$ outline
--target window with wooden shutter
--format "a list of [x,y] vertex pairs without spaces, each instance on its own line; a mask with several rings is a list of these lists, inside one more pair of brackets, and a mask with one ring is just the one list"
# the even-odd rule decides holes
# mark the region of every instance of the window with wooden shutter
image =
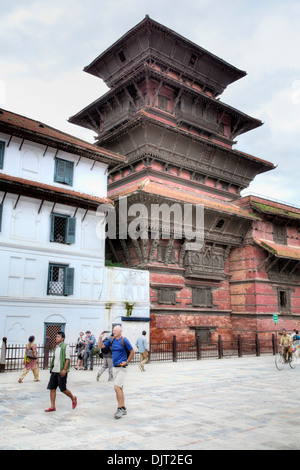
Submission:
[[210,288],[202,288],[198,287],[200,288],[192,288],[192,303],[193,307],[206,307],[211,308],[213,305],[213,299],[212,292]]
[[1,141],[0,142],[0,169],[3,169],[4,159],[5,146],[5,142]]
[[168,100],[165,96],[159,95],[158,98],[158,107],[166,111],[168,110]]
[[66,184],[70,186],[74,185],[73,184],[73,181],[74,163],[66,160],[56,158],[55,161],[55,166],[54,181],[59,183]]
[[290,289],[285,289],[279,288],[277,289],[278,301],[278,309],[280,313],[289,313],[291,310],[291,293]]
[[74,284],[74,268],[71,268],[65,265],[61,265],[49,263],[49,267],[48,280],[48,284],[47,295],[62,295],[67,296],[73,294]]
[[158,289],[158,304],[176,305],[176,290],[171,288],[165,287],[167,288],[164,288]]
[[64,291],[64,296],[73,295],[74,287],[74,268],[67,267],[65,270],[65,274]]
[[66,220],[66,244],[74,244],[75,242],[75,237],[76,223],[76,219],[71,217],[68,217]]
[[76,219],[68,216],[51,213],[50,237],[50,241],[53,242],[65,244],[71,244],[75,243],[75,235]]
[[47,291],[48,295],[64,295],[64,291],[65,273],[66,266],[53,264],[50,263],[49,267],[48,280],[48,289]]
[[273,224],[273,238],[275,243],[283,244],[286,245],[287,243],[287,232],[286,225]]

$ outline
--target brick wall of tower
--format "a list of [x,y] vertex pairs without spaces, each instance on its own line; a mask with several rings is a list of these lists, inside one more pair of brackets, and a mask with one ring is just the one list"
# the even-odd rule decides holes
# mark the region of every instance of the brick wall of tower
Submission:
[[[234,335],[241,334],[245,335],[248,332],[272,332],[276,329],[273,320],[273,314],[279,313],[279,322],[277,326],[279,331],[283,327],[291,331],[295,328],[300,329],[300,318],[295,315],[300,315],[300,286],[292,285],[291,298],[291,312],[288,314],[280,314],[278,303],[278,287],[283,286],[288,287],[288,284],[272,281],[271,282],[265,269],[261,267],[267,256],[266,252],[258,246],[252,245],[246,245],[232,250],[229,259],[231,279],[230,282],[230,289],[232,313],[232,327]],[[261,229],[269,230],[261,224]]]
[[[178,341],[195,341],[195,327],[206,327],[212,329],[212,339],[215,341],[220,333],[223,338],[231,339],[230,294],[230,289],[228,280],[217,282],[187,279],[182,275],[174,275],[167,273],[150,272],[150,281],[151,287],[150,291],[151,311],[151,342],[171,341],[173,336],[176,335]],[[213,303],[213,308],[195,308],[192,304],[192,286],[197,287],[212,287]],[[158,293],[157,286],[176,287],[176,305],[158,304]]]

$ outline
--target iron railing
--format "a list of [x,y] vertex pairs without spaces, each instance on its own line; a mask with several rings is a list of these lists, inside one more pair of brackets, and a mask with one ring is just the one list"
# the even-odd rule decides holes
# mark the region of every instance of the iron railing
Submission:
[[[149,353],[149,362],[176,362],[182,360],[221,359],[225,358],[240,357],[247,355],[276,354],[277,350],[277,342],[274,334],[264,335],[261,338],[258,333],[253,336],[243,336],[239,335],[235,340],[223,340],[220,335],[217,341],[202,342],[199,337],[194,341],[178,341],[175,335],[172,341],[168,342],[151,343]],[[26,346],[24,345],[13,345],[7,344],[6,338],[3,338],[1,353],[0,372],[23,370],[23,362]],[[53,351],[49,349],[49,338],[46,338],[46,344],[37,344],[37,352],[40,368],[47,369],[50,367]],[[75,351],[75,344],[69,344],[71,351],[70,363],[73,368],[77,363],[77,355]],[[103,361],[98,355],[94,355],[94,367],[101,366]],[[132,362],[137,363],[140,361],[138,352],[134,357]]]

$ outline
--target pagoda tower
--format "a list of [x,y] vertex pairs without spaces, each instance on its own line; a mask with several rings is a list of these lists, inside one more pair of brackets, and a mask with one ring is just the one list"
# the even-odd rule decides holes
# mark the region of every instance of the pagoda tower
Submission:
[[[151,341],[169,340],[175,335],[179,339],[194,339],[196,334],[205,341],[217,334],[232,338],[230,275],[228,257],[230,250],[242,245],[256,215],[237,205],[242,190],[247,188],[256,175],[274,168],[273,164],[233,148],[239,135],[261,126],[262,122],[220,101],[219,97],[227,86],[247,74],[173,31],[146,16],[141,22],[129,31],[85,68],[86,72],[101,78],[111,90],[68,120],[73,123],[93,130],[97,135],[97,145],[126,156],[126,161],[110,171],[108,182],[108,196],[116,201],[117,221],[124,208],[120,201],[126,196],[127,209],[134,204],[143,204],[149,211],[141,218],[144,231],[148,232],[148,238],[121,238],[117,228],[117,238],[107,240],[107,258],[124,266],[150,270],[151,326]],[[165,237],[163,215],[154,221],[150,216],[152,206],[163,204],[183,208],[187,204],[204,207],[204,242],[199,250],[192,249],[174,217],[170,219],[171,232]],[[196,229],[195,216],[191,228]],[[135,218],[127,216],[128,224]]]

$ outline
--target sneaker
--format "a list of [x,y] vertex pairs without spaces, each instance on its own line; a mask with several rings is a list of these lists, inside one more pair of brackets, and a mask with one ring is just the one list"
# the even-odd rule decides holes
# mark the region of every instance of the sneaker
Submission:
[[141,365],[138,365],[141,371],[143,372],[143,369]]
[[121,407],[122,415],[127,415],[127,411],[126,407],[122,407],[122,409]]
[[99,380],[101,376],[100,372],[98,372],[96,378],[96,379],[99,383]]
[[116,419],[120,419],[123,415],[123,410],[120,408],[118,408],[116,413],[114,414],[114,418]]

